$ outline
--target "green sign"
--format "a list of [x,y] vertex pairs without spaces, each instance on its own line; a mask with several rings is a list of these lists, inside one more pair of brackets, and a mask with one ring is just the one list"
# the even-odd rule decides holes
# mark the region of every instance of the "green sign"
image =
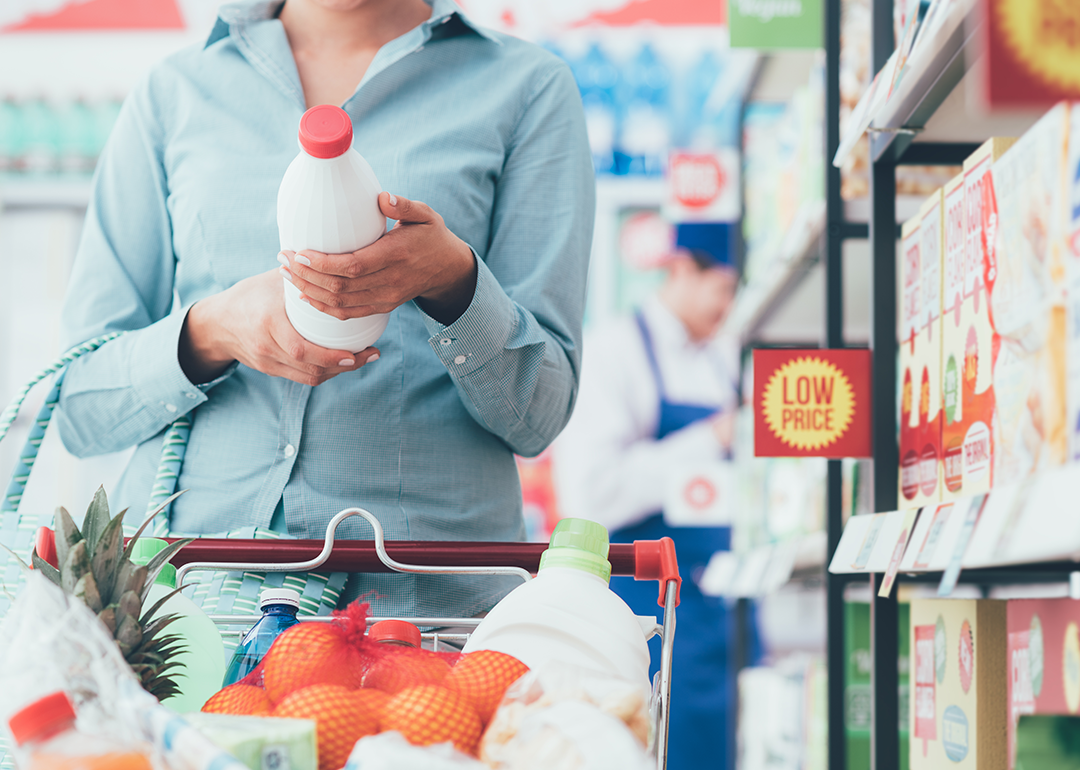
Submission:
[[730,34],[730,47],[735,48],[750,48],[764,50],[800,49],[823,48],[823,17],[822,0],[728,0],[728,14]]

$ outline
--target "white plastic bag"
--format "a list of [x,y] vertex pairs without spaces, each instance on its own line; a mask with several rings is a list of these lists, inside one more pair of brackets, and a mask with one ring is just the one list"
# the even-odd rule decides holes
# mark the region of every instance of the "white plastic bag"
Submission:
[[0,624],[0,734],[13,746],[7,723],[10,716],[38,698],[60,690],[67,693],[77,713],[76,727],[84,733],[105,736],[151,755],[156,767],[172,770],[245,770],[244,766],[222,752],[142,689],[111,636],[91,610],[68,595],[35,570]]
[[599,672],[564,663],[553,663],[543,668],[527,673],[509,689],[481,741],[480,757],[488,765],[499,770],[530,770],[556,767],[569,770],[643,770],[652,766],[647,749],[651,740],[650,692],[634,683]]
[[361,739],[356,744],[344,770],[487,770],[486,766],[457,750],[449,742],[430,746],[415,746],[409,743],[399,731],[389,731]]

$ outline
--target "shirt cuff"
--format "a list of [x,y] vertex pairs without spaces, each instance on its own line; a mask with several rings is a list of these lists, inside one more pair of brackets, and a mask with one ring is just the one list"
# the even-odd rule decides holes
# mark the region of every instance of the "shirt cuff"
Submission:
[[133,389],[148,410],[159,415],[167,423],[187,413],[208,400],[206,392],[232,374],[236,368],[235,362],[227,368],[223,374],[210,382],[200,385],[193,384],[184,373],[179,363],[178,350],[180,335],[190,306],[140,331],[135,337],[127,364]]
[[477,266],[477,279],[473,297],[468,308],[456,321],[447,326],[428,315],[415,303],[431,336],[427,342],[452,375],[465,376],[482,367],[505,350],[508,342],[515,334],[519,318],[516,307],[485,263],[473,250]]

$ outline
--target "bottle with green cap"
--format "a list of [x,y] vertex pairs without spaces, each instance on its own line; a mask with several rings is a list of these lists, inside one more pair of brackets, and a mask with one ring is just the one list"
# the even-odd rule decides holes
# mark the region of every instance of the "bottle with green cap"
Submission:
[[[219,690],[225,670],[225,652],[221,636],[215,625],[199,607],[182,594],[175,593],[156,611],[155,617],[173,614],[179,617],[169,627],[169,631],[184,639],[186,649],[177,656],[180,666],[176,680],[180,693],[161,702],[178,713],[197,712],[207,700]],[[176,569],[167,563],[151,588],[145,607],[150,608],[176,589]],[[145,564],[157,553],[167,545],[166,541],[152,538],[140,538],[135,544],[132,559],[135,564]]]
[[611,565],[607,558],[609,546],[608,532],[602,525],[588,520],[567,518],[559,522],[541,559],[536,578],[516,588],[494,607],[472,634],[463,652],[490,649],[514,656],[536,671],[555,660],[614,675],[647,686],[650,658],[643,625],[620,597],[610,590]]

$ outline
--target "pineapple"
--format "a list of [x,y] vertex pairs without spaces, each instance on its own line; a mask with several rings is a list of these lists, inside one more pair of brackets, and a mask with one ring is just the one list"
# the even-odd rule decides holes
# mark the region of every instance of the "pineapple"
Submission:
[[[178,665],[174,656],[185,648],[181,637],[163,632],[178,616],[154,616],[173,592],[144,612],[144,604],[148,594],[162,568],[174,554],[191,540],[174,542],[154,556],[147,565],[134,565],[129,558],[134,544],[157,512],[149,516],[125,547],[122,523],[126,510],[111,518],[104,488],[99,488],[87,511],[81,532],[63,506],[58,509],[55,518],[57,562],[59,569],[44,561],[35,551],[31,556],[33,567],[94,611],[113,636],[124,657],[146,690],[160,700],[179,692],[170,672]],[[161,508],[176,498],[175,494]]]

